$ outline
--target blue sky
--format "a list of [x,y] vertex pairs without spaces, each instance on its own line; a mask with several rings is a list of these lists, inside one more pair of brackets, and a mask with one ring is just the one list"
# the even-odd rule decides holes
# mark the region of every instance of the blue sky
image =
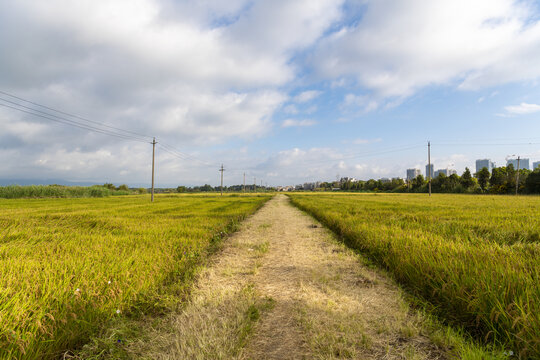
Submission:
[[[250,183],[254,177],[274,186],[351,176],[362,179],[403,176],[408,167],[424,168],[427,156],[426,142],[431,140],[434,168],[454,168],[461,173],[467,165],[473,172],[476,158],[489,158],[503,166],[508,155],[517,154],[540,162],[540,14],[537,2],[524,0],[432,1],[359,0],[231,1],[116,0],[107,2],[52,0],[44,4],[25,0],[0,3],[0,92],[0,104],[48,111],[21,98],[110,126],[157,138],[157,186],[218,184],[218,165],[224,163],[226,184],[241,183],[244,171]],[[150,180],[151,148],[147,141],[130,141],[61,124],[0,105],[0,160],[3,164],[0,178],[59,179],[144,185]]]

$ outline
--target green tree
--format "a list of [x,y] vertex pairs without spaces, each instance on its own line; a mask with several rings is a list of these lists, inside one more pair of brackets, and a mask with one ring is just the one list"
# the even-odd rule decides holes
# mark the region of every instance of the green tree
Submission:
[[468,167],[466,167],[464,172],[461,177],[460,182],[462,186],[466,189],[472,188],[475,184],[475,182]]
[[457,174],[453,174],[447,177],[442,185],[442,190],[445,192],[456,192],[458,185],[459,187],[460,182],[460,178]]
[[120,185],[117,189],[117,190],[122,191],[129,191],[129,187],[125,184]]
[[412,190],[415,191],[420,191],[420,189],[424,186],[425,182],[423,175],[419,175],[411,181]]
[[185,186],[178,186],[176,190],[179,193],[185,193],[187,189],[186,188]]
[[527,178],[525,182],[525,188],[528,193],[535,193],[540,194],[540,168],[537,168],[527,176]]
[[484,166],[477,174],[478,182],[483,192],[484,191],[487,189],[488,182],[490,181],[490,174],[489,170],[485,167]]

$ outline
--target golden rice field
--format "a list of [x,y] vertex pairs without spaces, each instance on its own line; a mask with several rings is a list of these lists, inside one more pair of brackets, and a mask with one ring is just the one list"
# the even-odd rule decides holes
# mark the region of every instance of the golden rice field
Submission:
[[426,194],[295,194],[290,196],[294,204],[312,215],[340,235],[348,245],[366,254],[375,262],[387,269],[401,284],[431,305],[437,314],[451,323],[464,326],[479,339],[509,349],[522,358],[540,358],[540,197],[484,196],[434,194],[430,199]]
[[156,202],[152,204],[147,196],[134,196],[81,199],[34,199],[0,200],[0,359],[23,358],[59,358],[64,351],[82,344],[114,318],[140,312],[159,311],[160,303],[164,301],[164,288],[175,288],[178,293],[196,265],[216,241],[235,228],[237,223],[260,207],[270,197],[266,196],[171,196],[156,196]]

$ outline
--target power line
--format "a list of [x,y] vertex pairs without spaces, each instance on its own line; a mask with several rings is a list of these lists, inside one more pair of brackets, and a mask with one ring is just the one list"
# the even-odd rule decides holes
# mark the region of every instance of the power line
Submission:
[[509,146],[528,145],[539,145],[540,143],[536,142],[518,143],[461,143],[457,142],[455,143],[434,143],[435,145],[442,146]]
[[141,142],[148,143],[148,141],[138,138],[97,128],[92,126],[79,123],[50,114],[45,113],[43,114],[32,112],[37,110],[29,111],[9,105],[0,103],[0,106],[13,109],[15,110],[52,121],[76,127],[87,130],[92,131],[103,134],[113,136],[127,140],[129,140]]
[[198,162],[204,165],[210,167],[214,167],[218,165],[214,164],[205,161],[193,155],[184,153],[179,150],[171,145],[164,143],[161,145],[176,153],[186,160],[193,160]]
[[[23,98],[6,92],[1,90],[0,89],[0,94],[2,94],[25,102],[30,104],[44,108],[48,110],[52,111],[81,120],[115,130],[126,132],[135,135],[145,138],[153,138],[147,135],[116,127],[105,124],[98,122],[76,115],[60,110],[41,104]],[[1,100],[8,101],[3,99]]]

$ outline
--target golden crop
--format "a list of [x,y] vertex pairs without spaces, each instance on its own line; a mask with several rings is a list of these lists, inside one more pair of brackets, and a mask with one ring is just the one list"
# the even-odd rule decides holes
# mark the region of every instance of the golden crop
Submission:
[[462,325],[479,338],[511,349],[523,358],[540,358],[540,197],[448,195],[436,194],[430,197],[424,194],[318,194],[305,195],[295,194],[290,196],[295,205],[311,214],[340,235],[349,246],[359,250],[387,270],[411,292],[428,301],[439,315],[452,323]]
[[146,196],[132,196],[84,199],[34,199],[0,200],[0,358],[55,358],[67,349],[83,344],[93,334],[104,327],[111,318],[139,311],[151,311],[159,302],[162,289],[170,284],[180,286],[213,243],[232,230],[238,222],[261,206],[270,197],[162,195],[152,204]]

